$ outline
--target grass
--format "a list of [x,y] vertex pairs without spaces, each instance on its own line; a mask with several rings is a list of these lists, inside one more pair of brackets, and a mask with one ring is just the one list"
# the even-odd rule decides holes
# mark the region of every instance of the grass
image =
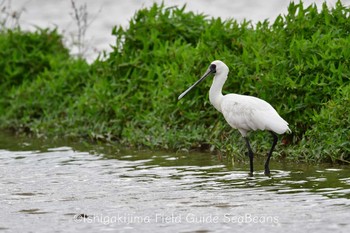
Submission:
[[[111,53],[103,55],[91,65],[82,59],[71,57],[62,42],[62,36],[55,30],[39,29],[35,32],[24,32],[19,29],[2,30],[0,34],[1,67],[0,82],[0,127],[33,133],[42,136],[66,136],[116,142],[128,146],[180,150],[200,149],[220,151],[228,155],[243,155],[245,151],[244,142],[239,133],[228,126],[221,115],[211,105],[208,99],[209,81],[203,83],[181,101],[177,102],[177,96],[200,77],[212,60],[221,59],[230,67],[229,77],[224,87],[224,92],[240,93],[256,96],[270,102],[290,124],[293,134],[281,136],[282,140],[277,149],[278,154],[294,160],[311,162],[330,161],[348,162],[350,158],[349,118],[350,36],[350,9],[339,2],[330,10],[325,3],[319,11],[315,5],[304,7],[302,3],[290,3],[287,14],[278,16],[273,22],[263,21],[254,26],[248,21],[240,23],[234,20],[223,21],[219,18],[209,18],[203,15],[185,11],[185,7],[180,8],[157,5],[137,11],[127,28],[117,26],[111,31],[117,40]],[[271,140],[266,132],[251,134],[252,145],[259,155],[268,150]]]

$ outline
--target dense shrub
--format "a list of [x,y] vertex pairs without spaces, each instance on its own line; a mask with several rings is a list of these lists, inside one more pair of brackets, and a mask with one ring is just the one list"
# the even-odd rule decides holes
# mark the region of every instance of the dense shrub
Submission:
[[62,37],[56,31],[40,30],[40,29],[33,33],[23,32],[18,29],[1,31],[0,36],[0,55],[1,59],[0,66],[1,71],[0,76],[0,87],[1,92],[5,91],[14,86],[18,86],[26,81],[30,82],[36,78],[38,74],[48,69],[51,69],[55,60],[59,59],[63,60],[69,58],[69,51],[65,48],[61,42]]
[[58,34],[56,30],[39,29],[35,32],[24,32],[18,29],[13,30],[9,30],[0,34],[0,66],[3,72],[0,75],[0,88],[1,94],[0,99],[1,121],[3,126],[13,128],[17,130],[24,129],[37,132],[42,131],[41,133],[49,131],[46,126],[53,128],[57,126],[57,130],[62,134],[62,125],[60,125],[60,116],[64,116],[66,111],[71,107],[72,101],[71,97],[75,95],[82,81],[78,78],[88,78],[85,73],[90,69],[86,62],[74,60],[70,57],[68,49],[63,46],[62,40],[62,36]]

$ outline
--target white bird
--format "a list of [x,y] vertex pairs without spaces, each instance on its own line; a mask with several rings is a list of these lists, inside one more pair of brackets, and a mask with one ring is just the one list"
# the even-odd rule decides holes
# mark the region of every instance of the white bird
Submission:
[[203,81],[207,77],[211,74],[215,74],[209,93],[209,99],[211,103],[218,111],[222,113],[225,119],[231,127],[238,129],[245,140],[247,145],[249,158],[250,158],[250,174],[253,175],[253,153],[247,135],[248,131],[265,130],[270,131],[273,137],[273,142],[265,164],[265,174],[268,175],[270,174],[269,164],[272,153],[277,143],[278,139],[276,134],[282,134],[286,132],[290,133],[291,131],[288,126],[288,124],[269,103],[261,99],[251,96],[236,94],[232,94],[222,95],[222,88],[227,78],[229,71],[229,69],[226,64],[221,61],[217,60],[211,63],[208,69],[202,77],[178,97],[178,101],[182,98],[197,85]]

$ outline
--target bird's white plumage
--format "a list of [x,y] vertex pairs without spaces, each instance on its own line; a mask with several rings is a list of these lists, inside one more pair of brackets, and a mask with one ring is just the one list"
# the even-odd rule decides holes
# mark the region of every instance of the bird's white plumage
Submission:
[[263,100],[256,97],[236,94],[232,94],[222,95],[222,88],[227,78],[229,69],[221,60],[212,62],[216,67],[216,72],[209,93],[209,97],[210,101],[215,108],[222,113],[225,119],[231,127],[238,129],[243,136],[246,137],[248,131],[263,130],[268,130],[280,134],[290,131],[288,124],[277,112],[270,104]]
[[241,95],[237,94],[230,94],[223,96],[221,102],[221,110],[224,117],[231,127],[235,128],[239,130],[243,136],[246,136],[248,131],[263,130],[269,130],[281,134],[287,131],[289,131],[288,124],[283,118],[281,118],[274,108],[270,104],[263,100],[252,96]]

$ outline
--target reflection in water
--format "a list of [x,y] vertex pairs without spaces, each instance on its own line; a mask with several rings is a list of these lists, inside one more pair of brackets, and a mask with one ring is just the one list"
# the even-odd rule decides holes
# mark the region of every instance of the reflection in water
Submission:
[[181,154],[174,154],[163,152],[133,152],[111,147],[73,145],[69,148],[67,142],[50,145],[21,138],[0,137],[0,166],[0,205],[2,210],[0,214],[0,230],[15,232],[27,231],[46,232],[54,229],[60,231],[83,231],[92,232],[117,229],[121,231],[140,231],[146,228],[152,231],[157,229],[177,231],[210,231],[225,232],[230,229],[251,232],[280,232],[288,228],[288,232],[312,231],[323,232],[332,230],[345,232],[349,230],[350,190],[350,171],[348,167],[308,166],[274,161],[271,178],[263,175],[263,161],[256,161],[261,166],[253,178],[248,176],[248,164],[237,164],[233,167],[229,161],[221,161],[215,156],[201,153]]

